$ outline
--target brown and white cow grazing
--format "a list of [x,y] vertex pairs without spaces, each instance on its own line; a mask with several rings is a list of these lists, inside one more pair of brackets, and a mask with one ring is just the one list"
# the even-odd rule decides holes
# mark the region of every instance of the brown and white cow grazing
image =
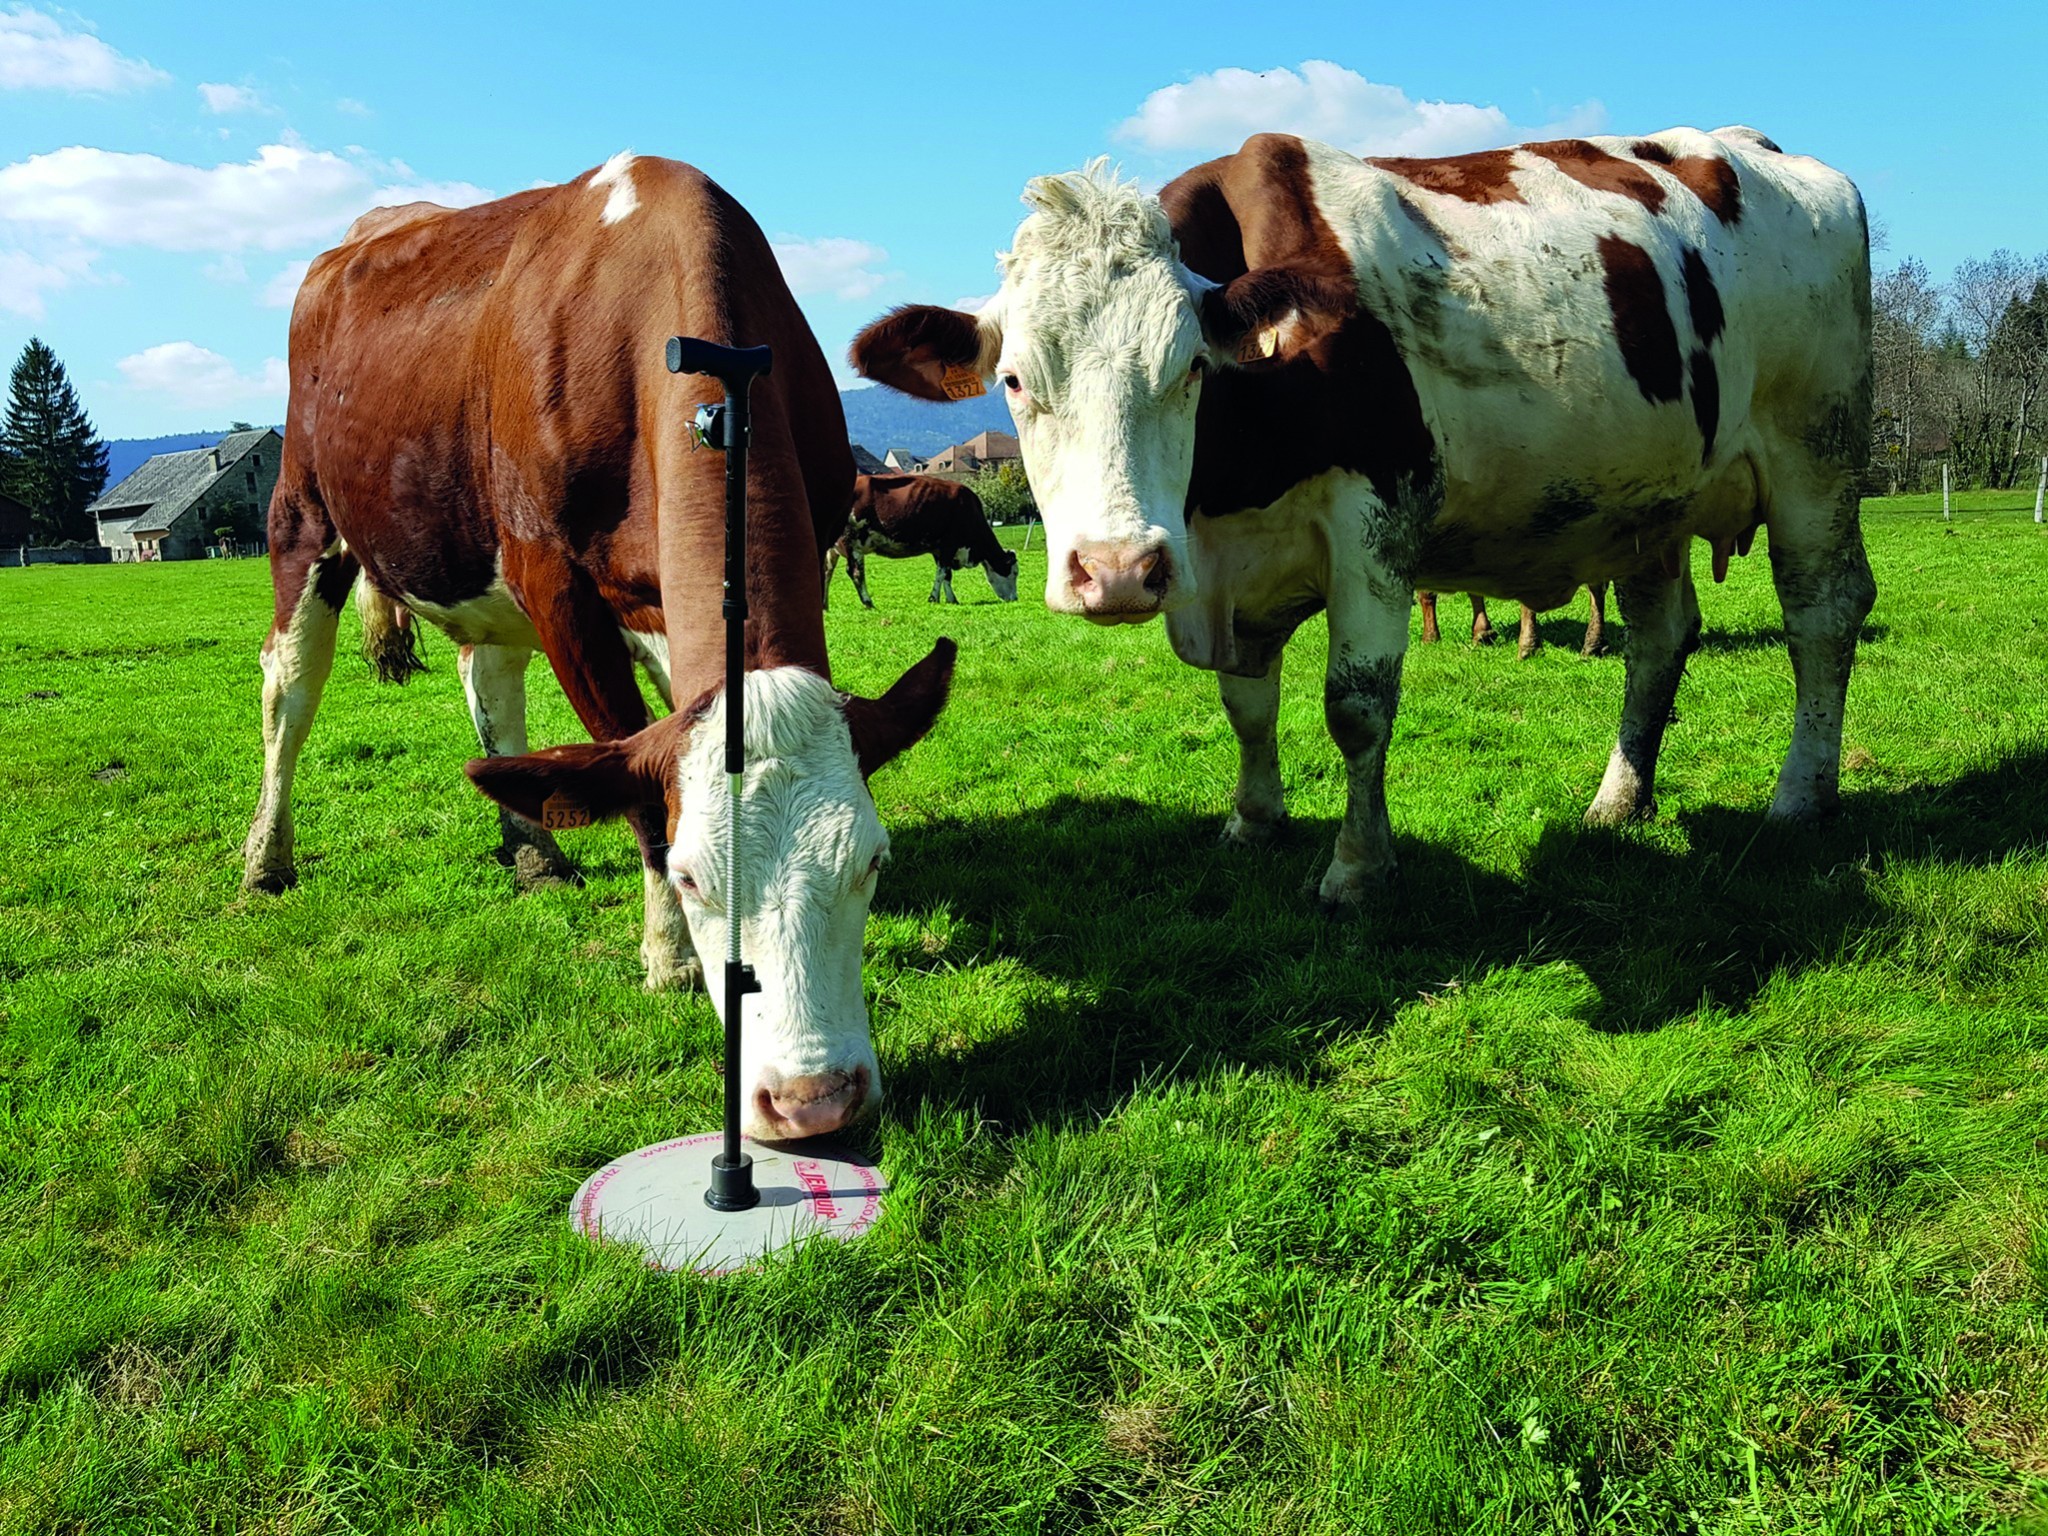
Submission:
[[952,574],[966,565],[979,564],[999,600],[1012,603],[1017,597],[1018,554],[1001,546],[989,524],[978,495],[967,485],[928,475],[902,474],[856,476],[856,489],[847,527],[826,556],[824,570],[825,602],[828,607],[830,579],[839,561],[843,558],[862,605],[873,608],[865,580],[865,560],[869,554],[898,558],[929,554],[938,567],[929,601],[958,604],[951,585]]
[[[518,818],[571,826],[622,814],[638,836],[645,866],[649,982],[681,980],[725,946],[731,898],[723,883],[723,455],[690,451],[689,419],[720,386],[666,373],[662,344],[672,332],[773,347],[773,373],[753,386],[749,513],[743,940],[763,987],[747,1014],[743,1071],[752,1087],[749,1133],[771,1138],[828,1131],[875,1105],[881,1092],[860,979],[863,924],[887,843],[864,778],[927,731],[944,702],[954,649],[944,641],[878,702],[848,698],[831,687],[818,590],[821,552],[842,529],[854,473],[833,378],[756,224],[728,194],[687,164],[621,155],[576,180],[458,211],[422,204],[368,215],[311,267],[293,309],[285,453],[269,519],[276,616],[263,651],[264,789],[246,849],[246,885],[275,891],[294,880],[291,780],[332,662],[339,608],[357,574],[464,645],[463,679],[488,757],[470,764],[471,778]],[[523,670],[540,648],[595,743],[525,754]],[[650,725],[635,660],[680,709]]]
[[1326,721],[1348,764],[1349,805],[1321,893],[1350,900],[1394,865],[1382,782],[1414,589],[1478,591],[1552,609],[1583,583],[1613,580],[1629,631],[1620,739],[1587,817],[1604,823],[1651,815],[1657,751],[1700,619],[1686,551],[1695,536],[1712,544],[1715,574],[1765,526],[1797,684],[1792,739],[1770,809],[1777,818],[1811,817],[1836,801],[1843,704],[1859,626],[1875,596],[1859,530],[1855,472],[1866,451],[1871,368],[1867,236],[1861,200],[1848,179],[1745,128],[1540,143],[1453,158],[1367,160],[1285,135],[1259,135],[1151,195],[1095,166],[1033,181],[999,293],[975,315],[917,306],[884,316],[854,342],[853,361],[870,378],[931,399],[970,375],[1002,381],[1049,536],[1048,606],[1110,623],[1164,615],[1177,654],[1217,673],[1242,755],[1230,838],[1258,838],[1283,816],[1275,736],[1282,645],[1307,614],[1329,610]]

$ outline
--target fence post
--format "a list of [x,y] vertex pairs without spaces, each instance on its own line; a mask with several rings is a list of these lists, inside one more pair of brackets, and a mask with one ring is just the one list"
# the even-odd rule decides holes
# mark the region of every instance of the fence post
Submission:
[[1950,473],[1949,464],[1944,460],[1942,467],[1942,488],[1944,521],[1949,521],[1951,517],[1950,508]]
[[2044,495],[2048,495],[2048,457],[2043,455],[2034,508],[2034,521],[2037,525],[2044,523]]

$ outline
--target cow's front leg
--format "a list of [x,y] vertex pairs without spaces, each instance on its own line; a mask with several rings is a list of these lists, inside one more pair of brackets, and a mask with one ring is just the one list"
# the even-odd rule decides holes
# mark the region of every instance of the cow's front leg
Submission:
[[1318,890],[1326,909],[1358,902],[1368,890],[1385,882],[1394,872],[1395,860],[1384,788],[1385,761],[1398,702],[1401,667],[1408,635],[1406,585],[1389,574],[1373,572],[1353,591],[1334,593],[1329,607],[1330,647],[1325,686],[1325,722],[1347,765],[1347,806],[1330,863]]
[[[525,676],[532,654],[531,648],[499,645],[462,646],[458,653],[458,668],[479,743],[485,756],[518,756],[528,752]],[[579,883],[576,871],[548,831],[500,805],[501,844],[497,856],[514,871],[516,888],[523,890],[554,883]]]
[[1586,814],[1586,823],[1612,825],[1655,816],[1654,782],[1658,756],[1688,656],[1699,642],[1700,613],[1689,567],[1684,564],[1674,580],[1658,564],[1616,583],[1617,602],[1628,629],[1625,650],[1625,698],[1619,735],[1599,791]]
[[856,548],[848,550],[847,559],[847,568],[859,599],[864,608],[872,610],[874,606],[865,579],[865,553]]
[[659,812],[643,808],[628,815],[643,857],[644,926],[641,953],[647,990],[688,989],[703,983],[703,969],[694,948],[680,900],[666,875],[667,852],[665,816]]
[[1277,745],[1277,721],[1280,704],[1283,647],[1276,650],[1270,667],[1263,676],[1251,677],[1218,674],[1222,704],[1239,745],[1240,765],[1231,814],[1221,836],[1226,843],[1249,845],[1267,842],[1286,816]]

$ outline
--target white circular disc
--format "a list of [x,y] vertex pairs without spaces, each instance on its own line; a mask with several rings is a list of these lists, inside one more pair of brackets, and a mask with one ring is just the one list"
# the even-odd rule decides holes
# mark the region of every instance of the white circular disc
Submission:
[[722,1274],[746,1268],[769,1254],[821,1236],[846,1241],[866,1233],[877,1219],[885,1186],[875,1167],[840,1148],[772,1147],[745,1140],[742,1148],[751,1155],[760,1204],[744,1212],[722,1213],[705,1204],[712,1158],[723,1142],[718,1132],[669,1140],[626,1154],[593,1173],[578,1190],[571,1207],[570,1226],[593,1240],[638,1245],[654,1268]]

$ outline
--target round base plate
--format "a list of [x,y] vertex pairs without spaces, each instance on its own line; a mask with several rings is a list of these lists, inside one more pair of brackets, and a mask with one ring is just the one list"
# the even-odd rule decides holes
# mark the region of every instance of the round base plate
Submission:
[[589,1176],[572,1201],[570,1226],[590,1239],[638,1245],[654,1268],[722,1274],[749,1267],[771,1253],[820,1237],[846,1241],[864,1234],[877,1220],[885,1185],[873,1165],[838,1146],[802,1144],[774,1146],[745,1141],[762,1201],[750,1210],[722,1214],[705,1204],[712,1159],[722,1142],[719,1132],[664,1141],[622,1156]]

